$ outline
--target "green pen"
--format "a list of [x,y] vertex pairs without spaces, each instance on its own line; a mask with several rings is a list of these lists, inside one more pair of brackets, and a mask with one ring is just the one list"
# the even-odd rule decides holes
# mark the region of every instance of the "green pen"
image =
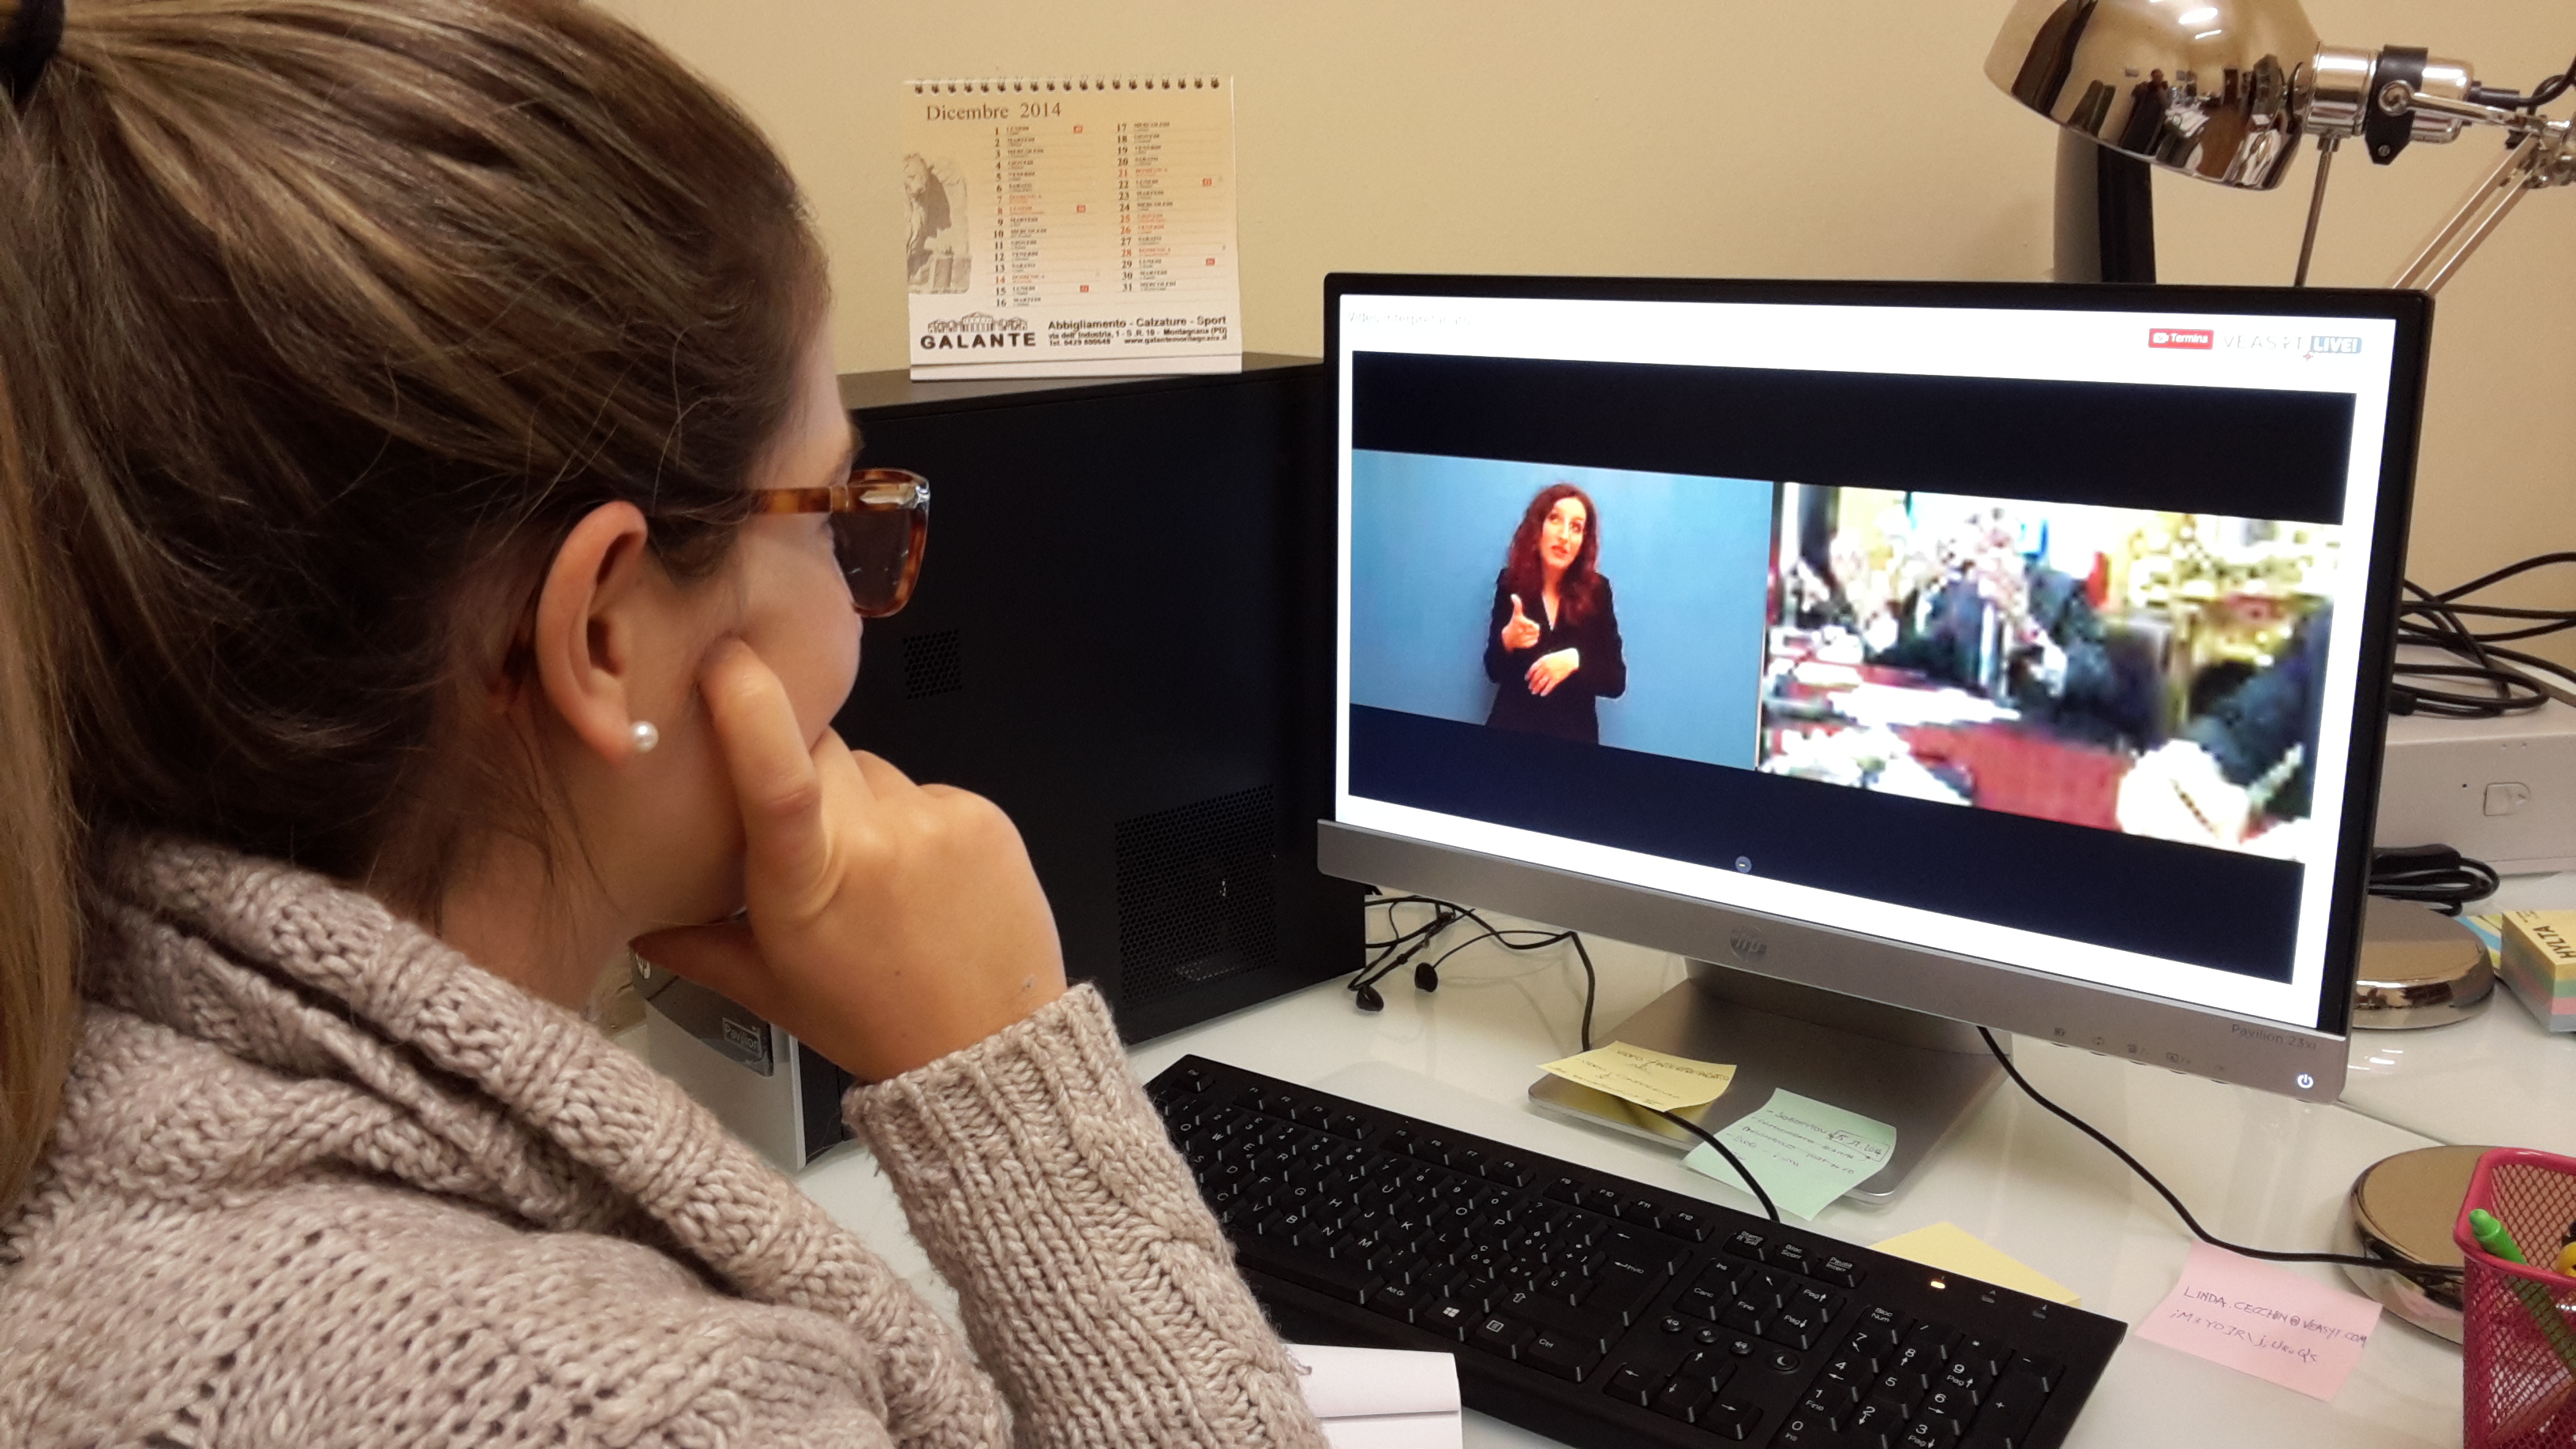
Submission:
[[2484,1209],[2472,1209],[2468,1216],[2471,1233],[2482,1249],[2492,1256],[2517,1265],[2528,1266],[2528,1262],[2503,1224],[2491,1213]]
[[[2543,1339],[2572,1374],[2576,1372],[2576,1331],[2571,1331],[2552,1297],[2539,1285],[2514,1277],[2505,1285],[2530,1314]],[[2530,1266],[2505,1226],[2486,1209],[2472,1209],[2468,1215],[2470,1231],[2482,1250],[2497,1259],[2526,1267]]]

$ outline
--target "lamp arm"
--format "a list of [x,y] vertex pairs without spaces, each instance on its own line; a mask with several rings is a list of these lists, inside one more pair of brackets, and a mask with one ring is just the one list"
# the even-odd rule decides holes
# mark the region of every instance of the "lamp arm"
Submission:
[[2413,93],[2401,83],[2385,87],[2378,103],[2391,112],[2415,109],[2508,129],[2517,137],[2509,149],[2391,283],[2392,288],[2436,293],[2530,191],[2576,181],[2576,160],[2571,160],[2570,144],[2575,124]]
[[2391,81],[2381,89],[2378,99],[2379,108],[2392,115],[2419,112],[2472,123],[2497,126],[2520,136],[2554,134],[2564,139],[2569,123],[2538,115],[2472,102],[2460,101],[2416,90],[2402,81]]

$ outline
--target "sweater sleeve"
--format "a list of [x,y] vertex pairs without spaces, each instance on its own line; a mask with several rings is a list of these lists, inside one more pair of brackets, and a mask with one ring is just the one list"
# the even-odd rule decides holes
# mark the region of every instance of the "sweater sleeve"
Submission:
[[1322,1446],[1321,1429],[1305,1406],[1281,1344],[1233,1266],[1229,1247],[1128,1066],[1104,1002],[1087,983],[988,1040],[890,1080],[850,1090],[845,1115],[891,1179],[916,1235],[936,1267],[957,1290],[968,1336],[1013,1410],[1016,1443],[1055,1446]]

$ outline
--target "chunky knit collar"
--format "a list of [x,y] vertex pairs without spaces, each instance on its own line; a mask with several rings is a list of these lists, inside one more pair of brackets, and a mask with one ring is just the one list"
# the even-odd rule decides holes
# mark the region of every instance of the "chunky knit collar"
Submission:
[[998,1408],[956,1404],[966,1348],[881,1260],[665,1079],[579,1017],[502,981],[368,897],[292,867],[199,846],[161,842],[129,848],[115,859],[88,964],[90,1063],[135,1061],[135,1052],[99,1050],[106,1040],[141,1031],[162,1038],[152,1060],[183,1054],[192,1091],[128,1091],[113,1068],[76,1071],[51,1159],[58,1174],[109,1174],[123,1190],[195,1198],[330,1169],[399,1181],[541,1229],[618,1233],[675,1253],[736,1295],[846,1316],[887,1354],[873,1378],[894,1396],[885,1413],[900,1440],[906,1421],[996,1429]]

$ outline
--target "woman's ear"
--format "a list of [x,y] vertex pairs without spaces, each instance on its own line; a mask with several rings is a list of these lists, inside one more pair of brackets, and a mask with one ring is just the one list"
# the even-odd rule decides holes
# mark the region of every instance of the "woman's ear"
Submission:
[[637,752],[633,728],[637,720],[631,695],[637,681],[637,663],[647,642],[649,557],[647,520],[633,504],[616,502],[599,506],[575,524],[550,563],[538,596],[531,642],[538,686],[545,701],[588,748],[610,762],[623,762]]

